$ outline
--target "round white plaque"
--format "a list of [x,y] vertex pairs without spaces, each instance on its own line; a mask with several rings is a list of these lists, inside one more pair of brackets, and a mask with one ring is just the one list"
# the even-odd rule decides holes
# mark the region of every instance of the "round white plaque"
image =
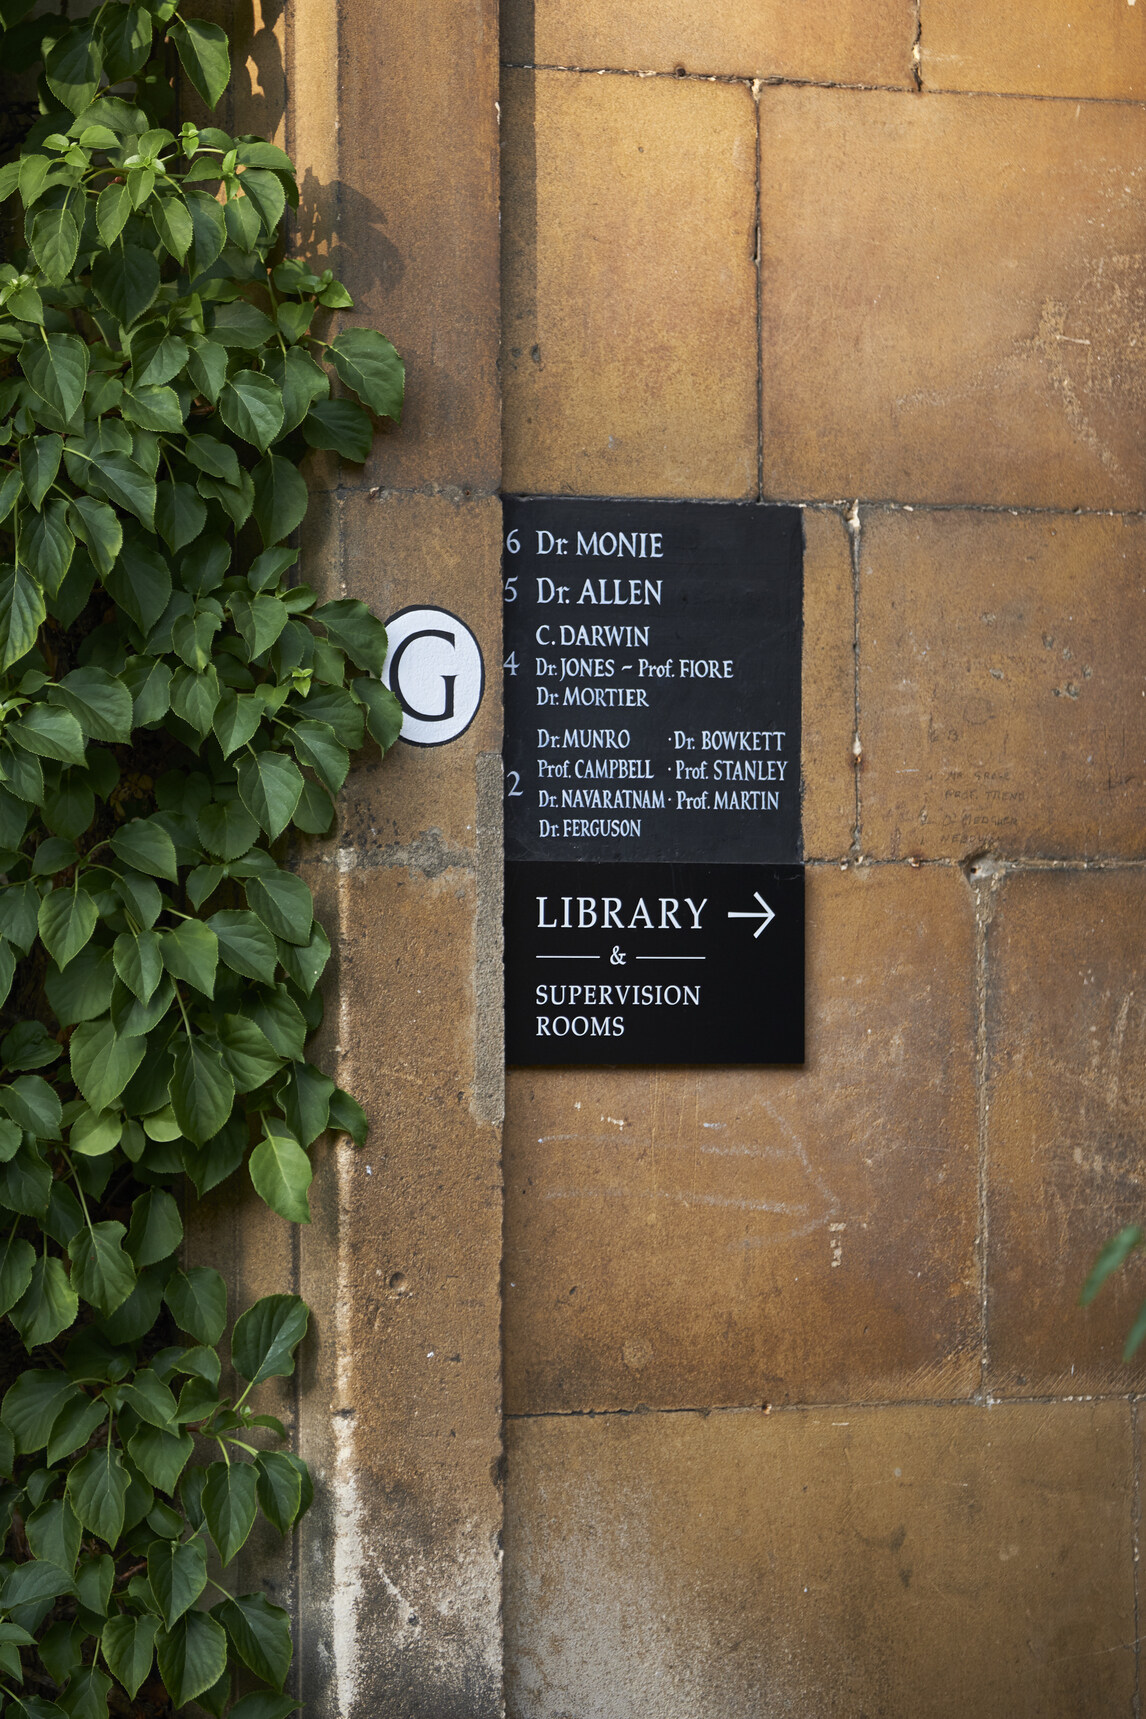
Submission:
[[399,738],[416,746],[437,746],[453,741],[467,730],[479,709],[484,691],[484,662],[478,641],[468,627],[453,613],[437,607],[410,606],[387,618],[388,649],[382,679],[403,707],[403,722]]

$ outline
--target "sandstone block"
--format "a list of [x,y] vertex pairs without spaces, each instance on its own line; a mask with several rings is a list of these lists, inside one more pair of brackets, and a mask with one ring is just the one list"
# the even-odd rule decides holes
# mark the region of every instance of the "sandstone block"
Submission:
[[1141,108],[785,87],[761,92],[764,493],[775,498],[866,498],[1062,507],[1140,507],[1146,468],[1142,430],[1146,383],[1146,343],[1142,330],[1145,111]]
[[504,489],[509,492],[745,498],[755,494],[757,470],[755,209],[756,123],[751,93],[743,85],[509,71],[503,76],[504,184],[503,281]]

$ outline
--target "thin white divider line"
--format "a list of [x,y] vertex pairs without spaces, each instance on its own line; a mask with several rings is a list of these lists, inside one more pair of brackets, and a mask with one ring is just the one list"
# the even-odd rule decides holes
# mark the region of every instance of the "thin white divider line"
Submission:
[[706,956],[676,955],[650,956],[648,955],[638,955],[633,958],[636,960],[650,960],[657,961],[664,960],[668,961],[675,960],[701,961],[706,960]]
[[589,955],[537,954],[534,959],[541,960],[590,960],[595,961],[602,958],[598,955]]

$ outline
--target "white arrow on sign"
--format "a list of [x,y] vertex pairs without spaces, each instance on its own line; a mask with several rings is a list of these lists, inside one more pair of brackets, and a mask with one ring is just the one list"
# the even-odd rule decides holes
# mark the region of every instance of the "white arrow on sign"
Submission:
[[754,892],[754,896],[763,911],[759,912],[754,910],[742,911],[728,911],[728,918],[752,918],[761,920],[754,933],[754,937],[758,938],[775,917],[775,913],[766,902],[759,892]]

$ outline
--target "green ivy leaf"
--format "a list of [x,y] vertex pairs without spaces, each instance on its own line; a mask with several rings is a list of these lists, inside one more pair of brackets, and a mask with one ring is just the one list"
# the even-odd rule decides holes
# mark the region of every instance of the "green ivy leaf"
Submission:
[[111,949],[88,947],[72,958],[64,972],[56,966],[50,968],[44,983],[49,1003],[62,1025],[71,1025],[81,1021],[91,1020],[104,1013],[109,1006],[115,976]]
[[[235,860],[247,852],[259,836],[259,826],[240,801],[236,800],[214,802],[204,807],[197,817],[197,833],[205,848],[225,861]],[[0,933],[3,929],[3,895],[0,893]]]
[[308,997],[312,993],[330,957],[331,949],[329,938],[320,923],[314,922],[309,942],[304,946],[296,946],[281,940],[278,947],[279,958],[288,975]]
[[103,64],[100,48],[92,28],[70,28],[63,37],[50,48],[45,57],[45,80],[49,88],[65,107],[77,115],[89,107],[99,87]]
[[171,1086],[171,1101],[180,1126],[187,1138],[196,1144],[203,1144],[221,1129],[230,1113],[235,1094],[233,1079],[225,1067],[220,1054],[199,1038],[183,1038],[175,1047],[175,1066]]
[[387,637],[384,625],[372,614],[364,603],[357,599],[341,599],[320,606],[315,612],[315,619],[324,625],[329,636],[359,667],[379,678],[382,674],[387,652]]
[[[113,449],[102,453],[89,469],[85,481],[85,487],[97,484],[110,499],[139,519],[149,530],[153,528],[156,500],[156,482],[127,454]],[[107,583],[112,595],[145,630],[162,611],[170,594],[170,575],[167,573],[167,594],[152,615],[135,591],[135,568],[132,563],[133,546],[125,544],[123,554],[115,570],[116,574],[122,573],[123,583],[118,586],[109,579]]]
[[111,837],[111,846],[117,857],[133,868],[146,874],[176,881],[178,873],[175,847],[167,831],[153,819],[136,819],[122,827]]
[[0,670],[5,671],[32,648],[46,615],[43,590],[19,565],[10,564],[0,567]]
[[279,870],[268,870],[260,875],[248,878],[245,884],[248,904],[273,934],[295,944],[305,944],[309,941],[313,919],[313,898],[305,881],[292,874]]
[[261,1298],[237,1320],[232,1335],[232,1362],[237,1372],[253,1386],[270,1377],[291,1375],[294,1369],[294,1352],[306,1333],[310,1309],[297,1295],[280,1294]]
[[88,894],[77,889],[56,889],[44,898],[39,910],[38,921],[40,935],[48,952],[62,971],[89,942],[98,922],[98,910],[94,901]]
[[68,1404],[83,1402],[83,1396],[65,1372],[33,1369],[23,1372],[6,1393],[0,1412],[0,1420],[12,1435],[17,1453],[30,1454],[44,1447],[50,1437],[54,1422]]
[[313,1175],[313,1168],[307,1155],[292,1134],[282,1124],[267,1121],[267,1134],[252,1150],[249,1162],[251,1180],[257,1192],[269,1207],[290,1222],[309,1223],[311,1218],[307,1194]]
[[171,1194],[162,1189],[151,1188],[134,1201],[126,1246],[138,1269],[156,1263],[172,1255],[183,1239],[183,1227],[177,1204]]
[[328,1117],[328,1126],[332,1130],[348,1134],[356,1146],[361,1147],[365,1142],[369,1129],[368,1119],[360,1104],[348,1092],[336,1087],[330,1098]]
[[289,1125],[303,1145],[309,1146],[328,1125],[330,1100],[336,1086],[329,1077],[311,1063],[300,1061],[294,1067],[291,1080],[282,1088],[280,1099]]
[[297,1710],[301,1704],[288,1695],[275,1694],[268,1691],[258,1691],[243,1697],[229,1710],[228,1719],[289,1719],[289,1715]]
[[96,220],[100,241],[106,249],[110,249],[122,231],[132,211],[130,192],[125,182],[114,182],[106,186],[99,194],[96,206]]
[[163,962],[158,936],[153,930],[145,929],[137,933],[127,931],[120,934],[113,945],[113,960],[117,974],[140,1001],[148,1002],[158,986],[163,974]]
[[112,1680],[99,1668],[94,1665],[76,1665],[71,1673],[68,1686],[60,1701],[69,1719],[103,1719],[108,1710],[108,1697],[112,1688]]
[[212,1347],[218,1343],[225,1329],[227,1310],[227,1293],[225,1281],[217,1271],[207,1267],[192,1267],[187,1270],[174,1273],[164,1291],[164,1298],[181,1330],[185,1331],[199,1343]]
[[115,248],[99,253],[93,262],[91,278],[93,288],[101,302],[124,327],[129,327],[150,307],[158,293],[160,284],[160,267],[153,254],[136,245],[121,243]]
[[127,1446],[132,1460],[150,1483],[161,1491],[172,1494],[194,1448],[194,1439],[190,1433],[159,1428],[144,1423],[132,1436]]
[[39,510],[48,491],[55,479],[62,455],[63,441],[59,435],[51,434],[25,438],[19,446],[20,470],[27,496],[35,510]]
[[236,768],[240,796],[250,813],[273,840],[281,834],[290,821],[302,791],[303,779],[296,765],[284,754],[267,751],[241,757]]
[[224,758],[229,758],[235,751],[244,746],[254,737],[267,714],[267,704],[253,694],[238,694],[227,688],[222,693],[213,718],[213,729],[222,749]]
[[72,1265],[71,1282],[78,1293],[104,1316],[110,1315],[125,1301],[135,1287],[136,1275],[131,1259],[123,1251],[124,1226],[119,1222],[103,1221],[80,1230],[68,1245],[68,1252]]
[[179,1619],[170,1631],[160,1630],[157,1639],[158,1664],[161,1677],[177,1707],[200,1695],[218,1681],[225,1671],[227,1656],[227,1638],[223,1629],[214,1618],[201,1611],[190,1610]]
[[48,1139],[59,1139],[62,1114],[61,1102],[53,1087],[43,1078],[33,1075],[23,1075],[6,1086],[0,1087],[0,1104],[8,1115],[26,1131]]
[[369,456],[373,439],[373,426],[368,413],[352,400],[333,399],[315,401],[302,425],[304,436],[311,447],[334,451],[353,463],[363,464]]
[[224,1062],[234,1080],[236,1089],[241,1094],[255,1090],[273,1076],[282,1065],[282,1058],[276,1054],[265,1035],[255,1022],[243,1015],[227,1014],[222,1017],[218,1024],[220,1046]]
[[330,348],[330,357],[341,380],[378,416],[400,420],[404,391],[404,369],[400,358],[391,343],[375,329],[350,328],[341,330]]
[[65,282],[75,265],[79,243],[79,228],[67,207],[39,210],[33,218],[29,240],[33,257],[49,283],[57,287]]
[[242,191],[254,206],[267,232],[272,234],[277,228],[285,211],[286,195],[282,182],[273,171],[250,167],[240,175],[239,182]]
[[[78,1297],[60,1260],[53,1257],[41,1257],[35,1262],[28,1289],[8,1315],[28,1349],[51,1342],[73,1323],[78,1311]],[[20,1210],[0,1180],[0,1195],[6,1203]],[[6,1164],[5,1173],[14,1167]]]
[[[227,34],[220,26],[193,19],[185,21],[177,17],[168,27],[168,39],[174,42],[185,72],[209,108],[214,108],[230,81],[230,63]],[[187,1697],[176,1697],[177,1703]]]
[[159,933],[160,950],[164,964],[174,978],[192,985],[209,999],[214,995],[215,979],[219,958],[219,942],[210,926],[194,919],[185,919],[176,929]]
[[[223,210],[213,197],[204,192],[191,189],[185,192],[186,206],[192,222],[193,234],[189,271],[193,278],[200,276],[215,263],[223,249],[227,237]],[[193,355],[190,367],[193,378],[197,380]]]
[[209,1465],[202,1495],[202,1505],[210,1534],[215,1543],[224,1568],[230,1563],[249,1536],[257,1514],[256,1473],[251,1464],[215,1462]]
[[158,234],[169,254],[177,261],[183,261],[194,240],[194,226],[190,212],[180,196],[172,195],[153,200],[149,213]]
[[302,1479],[295,1460],[284,1453],[263,1451],[255,1459],[258,1501],[264,1513],[281,1534],[288,1533],[300,1516],[302,1496]]
[[132,389],[124,389],[121,400],[121,410],[125,418],[147,429],[163,433],[180,433],[183,428],[183,413],[179,397],[172,388],[153,384],[141,384]]
[[207,516],[206,504],[191,485],[180,482],[164,482],[157,485],[156,528],[174,552],[195,541],[203,530]]
[[185,1542],[166,1540],[154,1540],[147,1550],[147,1572],[151,1590],[160,1609],[164,1625],[169,1629],[192,1606],[207,1585],[207,1557],[202,1541],[196,1539]]
[[124,1613],[109,1620],[102,1633],[100,1644],[104,1658],[112,1674],[125,1688],[132,1700],[150,1672],[153,1664],[155,1639],[161,1621],[149,1612],[139,1616],[129,1613]]
[[257,465],[252,473],[255,493],[253,513],[264,542],[268,547],[278,543],[296,529],[306,515],[309,497],[305,481],[293,463],[278,455],[270,454]]
[[106,72],[110,83],[116,83],[133,76],[143,68],[150,52],[153,34],[152,16],[145,6],[133,4],[107,8],[100,33]]
[[254,371],[239,371],[224,387],[219,397],[219,411],[224,423],[237,435],[263,452],[276,437],[283,423],[283,406],[281,392],[270,377]]
[[57,1499],[44,1502],[28,1517],[25,1528],[28,1543],[35,1557],[56,1564],[71,1576],[74,1572],[81,1545],[81,1527],[66,1500]]
[[76,334],[54,332],[26,342],[19,354],[20,366],[32,387],[42,400],[65,420],[70,420],[81,403],[88,374],[88,351],[86,343]]
[[202,673],[186,667],[179,668],[173,677],[171,685],[171,710],[203,738],[209,733],[220,700],[221,692],[217,671],[213,663]]
[[123,528],[113,509],[107,504],[89,496],[76,496],[68,505],[68,520],[74,534],[86,545],[101,576],[106,576],[111,570],[123,546]]
[[84,737],[77,719],[65,710],[40,704],[28,707],[17,722],[8,724],[5,731],[9,739],[30,752],[68,764],[82,765],[85,761]]
[[84,1023],[76,1028],[70,1043],[70,1059],[73,1079],[93,1111],[102,1111],[110,1107],[139,1067],[147,1048],[146,1037],[130,1035],[118,1035],[112,1022],[105,1020]]
[[21,508],[17,516],[17,557],[41,587],[51,596],[57,593],[70,565],[74,551],[75,541],[68,524],[68,504],[61,499],[53,499],[45,504],[39,513]]
[[272,982],[274,978],[277,956],[275,940],[252,912],[222,908],[206,922],[218,938],[220,959],[234,971],[246,977]]
[[38,1559],[18,1566],[6,1577],[0,1590],[0,1609],[8,1610],[42,1600],[53,1600],[64,1594],[70,1594],[73,1590],[72,1577],[55,1562],[43,1562]]
[[292,1645],[289,1616],[284,1610],[273,1605],[261,1594],[249,1594],[224,1601],[216,1608],[237,1653],[255,1674],[281,1689],[289,1670],[292,1656]]
[[116,1544],[122,1531],[124,1515],[124,1502],[130,1483],[130,1478],[117,1448],[109,1445],[92,1451],[71,1468],[64,1491],[74,1512],[83,1526],[112,1547]]
[[293,348],[285,353],[270,353],[264,360],[264,367],[282,392],[284,416],[281,434],[285,434],[302,423],[314,401],[328,397],[330,385],[328,376],[309,354],[298,348]]
[[85,1398],[69,1403],[54,1420],[47,1447],[46,1459],[50,1467],[86,1444],[92,1435],[107,1420],[108,1408],[104,1400]]
[[35,1261],[35,1251],[27,1240],[10,1235],[0,1254],[0,1315],[7,1313],[24,1294],[30,1282]]
[[115,743],[130,742],[132,723],[132,698],[119,678],[96,666],[86,666],[71,671],[58,685],[53,695],[72,712],[85,735],[95,739]]
[[339,793],[349,771],[350,760],[347,748],[339,742],[333,730],[325,723],[303,719],[295,724],[290,733],[290,743],[298,758],[313,769],[331,794]]

